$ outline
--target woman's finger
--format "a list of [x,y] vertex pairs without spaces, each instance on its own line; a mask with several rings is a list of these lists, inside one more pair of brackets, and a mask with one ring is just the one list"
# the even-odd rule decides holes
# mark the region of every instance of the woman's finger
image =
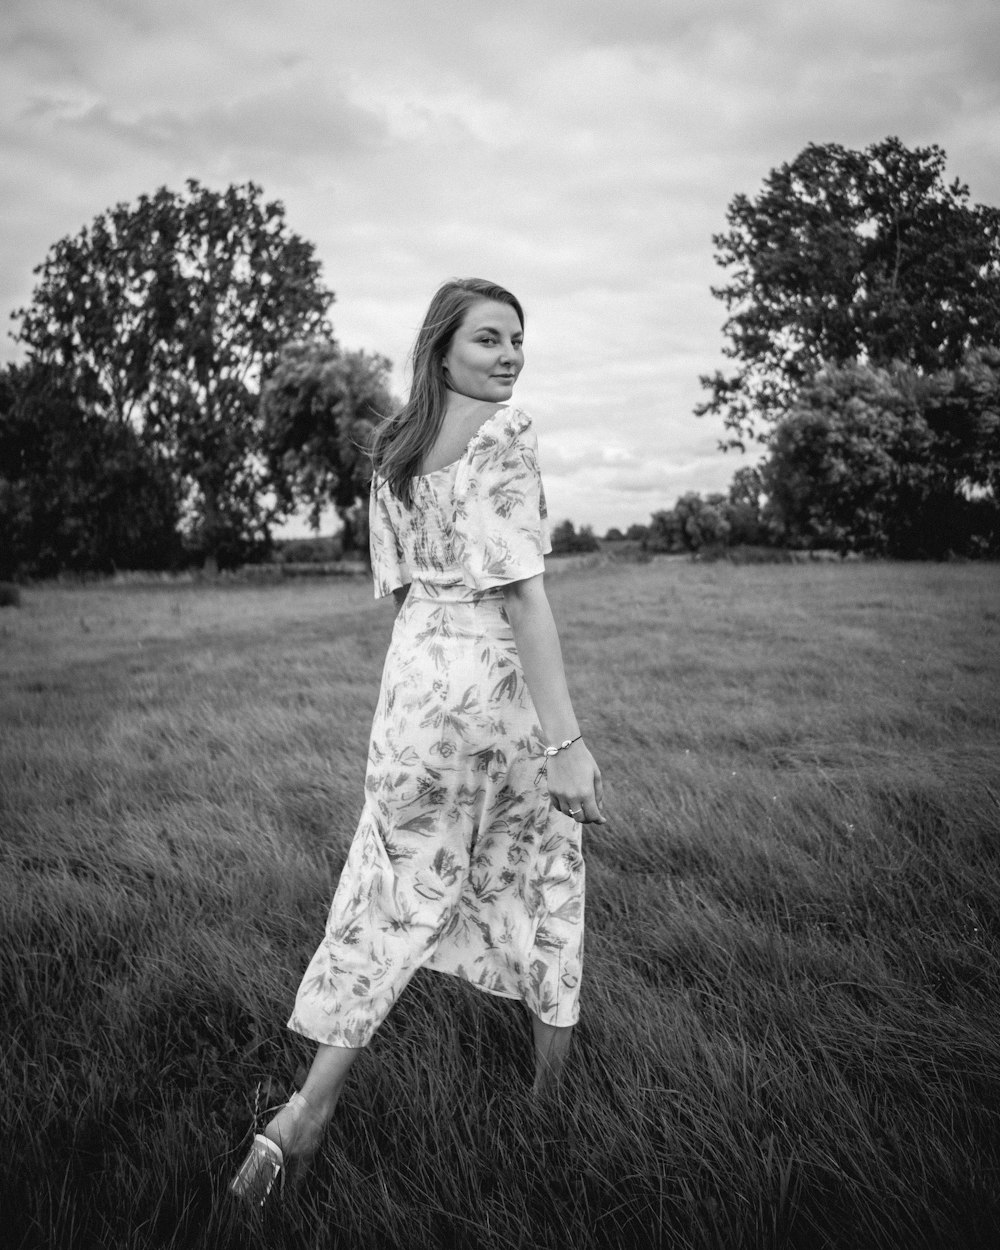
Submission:
[[604,819],[594,796],[589,796],[574,805],[573,817],[580,823],[602,823]]

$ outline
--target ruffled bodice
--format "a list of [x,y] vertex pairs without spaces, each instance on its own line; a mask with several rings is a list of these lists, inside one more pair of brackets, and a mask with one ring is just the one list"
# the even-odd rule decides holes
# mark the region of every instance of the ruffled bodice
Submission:
[[498,593],[503,585],[543,572],[545,554],[551,551],[545,499],[539,471],[536,440],[530,417],[521,410],[503,406],[482,424],[458,460],[435,471],[415,477],[412,507],[407,508],[380,478],[373,481],[370,506],[370,540],[375,596],[380,597],[411,583],[413,592],[437,599],[467,601]]

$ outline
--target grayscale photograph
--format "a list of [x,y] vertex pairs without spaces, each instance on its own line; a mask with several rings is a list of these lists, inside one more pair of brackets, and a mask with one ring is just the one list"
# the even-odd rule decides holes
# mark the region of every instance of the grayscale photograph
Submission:
[[0,770],[0,1247],[4,1250],[996,1250],[1000,1245],[1000,7],[995,0],[510,0],[4,0],[0,12]]

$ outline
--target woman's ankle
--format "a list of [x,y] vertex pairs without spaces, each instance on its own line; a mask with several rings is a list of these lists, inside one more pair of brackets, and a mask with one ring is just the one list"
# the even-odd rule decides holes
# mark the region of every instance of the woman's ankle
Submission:
[[290,1157],[314,1153],[326,1128],[327,1120],[320,1117],[304,1097],[293,1095],[292,1099],[271,1118],[264,1130],[264,1135],[272,1140]]
[[332,1118],[339,1100],[340,1090],[328,1091],[319,1090],[307,1093],[304,1086],[301,1096],[305,1103],[306,1113],[314,1121],[324,1129],[329,1123]]

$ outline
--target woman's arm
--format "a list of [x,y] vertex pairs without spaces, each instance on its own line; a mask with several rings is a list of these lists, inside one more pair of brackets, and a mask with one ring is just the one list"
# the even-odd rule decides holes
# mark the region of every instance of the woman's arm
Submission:
[[[580,734],[567,685],[558,634],[544,588],[542,574],[534,577],[511,583],[504,587],[505,605],[526,680],[547,745],[556,745]],[[582,739],[547,760],[548,789],[555,807],[564,812],[584,810],[580,820],[591,823],[605,823],[601,809],[603,791],[600,770]]]

